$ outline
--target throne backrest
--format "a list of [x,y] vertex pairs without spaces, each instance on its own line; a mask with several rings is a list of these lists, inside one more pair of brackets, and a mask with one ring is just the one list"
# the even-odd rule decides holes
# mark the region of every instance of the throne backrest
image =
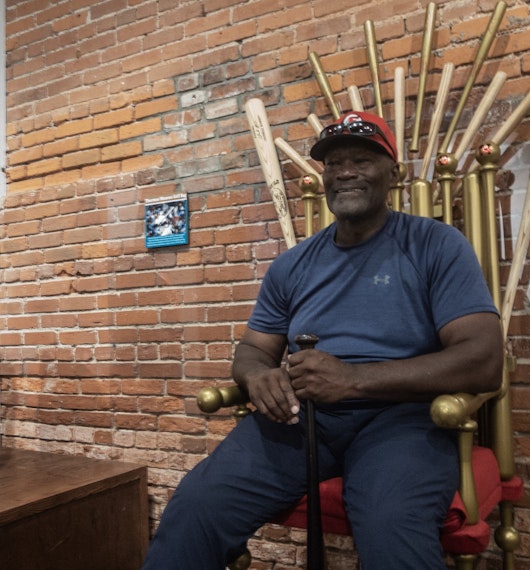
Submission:
[[[388,201],[393,209],[418,215],[438,218],[461,229],[474,247],[502,319],[505,338],[513,303],[513,292],[507,288],[502,300],[499,272],[499,231],[503,227],[497,223],[496,181],[502,161],[501,147],[517,128],[530,109],[530,93],[525,97],[509,117],[486,137],[484,123],[507,76],[503,71],[498,71],[486,90],[476,88],[484,93],[465,129],[460,125],[478,75],[487,57],[506,10],[506,2],[500,1],[495,7],[477,50],[474,62],[455,109],[447,109],[455,67],[452,63],[445,63],[441,74],[428,75],[435,34],[436,4],[429,3],[426,10],[419,78],[410,78],[417,87],[414,104],[415,112],[408,124],[405,117],[406,101],[405,69],[397,66],[394,73],[394,100],[383,101],[380,82],[378,49],[374,23],[369,20],[364,25],[367,59],[372,79],[371,94],[364,93],[364,98],[370,100],[375,108],[365,109],[362,91],[355,84],[347,87],[347,94],[335,94],[318,55],[311,51],[309,61],[329,111],[325,118],[311,113],[306,119],[317,137],[326,122],[339,118],[345,105],[355,111],[369,110],[386,119],[393,127],[396,138],[400,168],[400,180],[392,190]],[[284,172],[293,166],[300,175],[299,184],[304,206],[304,235],[308,236],[331,222],[332,216],[327,208],[322,188],[321,165],[305,157],[282,137],[276,137],[274,141],[282,159],[288,157],[283,163]],[[500,464],[503,477],[508,479],[513,473],[513,463],[509,369],[513,359],[507,358],[503,374],[502,389],[488,403],[480,413],[481,419],[480,441],[494,448]],[[428,80],[437,84],[435,100],[430,102],[426,96]],[[266,177],[269,165],[257,151]],[[515,255],[511,269],[518,271]],[[503,184],[503,194],[509,193],[509,187]],[[509,174],[503,172],[502,180],[510,179]]]

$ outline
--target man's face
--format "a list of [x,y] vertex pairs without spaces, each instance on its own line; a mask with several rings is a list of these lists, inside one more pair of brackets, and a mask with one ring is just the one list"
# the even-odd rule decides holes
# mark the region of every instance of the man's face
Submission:
[[371,148],[362,141],[350,140],[345,144],[341,144],[331,148],[325,156],[324,165],[323,180],[328,207],[338,220],[345,219],[352,221],[368,221],[373,217],[377,218],[380,213],[387,208],[387,197],[389,189],[398,181],[398,167],[389,156]]

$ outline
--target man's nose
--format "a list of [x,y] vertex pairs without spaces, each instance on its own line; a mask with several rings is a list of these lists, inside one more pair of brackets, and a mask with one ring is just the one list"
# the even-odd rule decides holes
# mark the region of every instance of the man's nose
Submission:
[[359,175],[359,170],[357,166],[353,163],[349,162],[351,163],[345,163],[339,171],[338,175],[343,178],[347,178],[356,177]]

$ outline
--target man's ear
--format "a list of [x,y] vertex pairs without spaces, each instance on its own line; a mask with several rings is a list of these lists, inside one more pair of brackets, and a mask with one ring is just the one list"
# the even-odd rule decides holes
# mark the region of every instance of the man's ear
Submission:
[[392,186],[396,186],[400,179],[400,165],[398,162],[394,162],[391,173],[392,181],[391,179]]

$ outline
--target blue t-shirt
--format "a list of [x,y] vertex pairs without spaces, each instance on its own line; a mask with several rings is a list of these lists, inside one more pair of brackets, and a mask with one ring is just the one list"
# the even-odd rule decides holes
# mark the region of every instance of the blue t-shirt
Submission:
[[293,338],[298,334],[313,333],[319,337],[318,348],[348,362],[366,362],[408,358],[441,350],[438,331],[452,320],[477,312],[497,313],[474,251],[467,240],[457,229],[435,220],[391,211],[383,228],[365,242],[353,247],[341,247],[334,243],[335,223],[278,256],[271,265],[264,278],[254,311],[249,321],[249,328],[266,333],[287,334],[290,353],[298,350]]

